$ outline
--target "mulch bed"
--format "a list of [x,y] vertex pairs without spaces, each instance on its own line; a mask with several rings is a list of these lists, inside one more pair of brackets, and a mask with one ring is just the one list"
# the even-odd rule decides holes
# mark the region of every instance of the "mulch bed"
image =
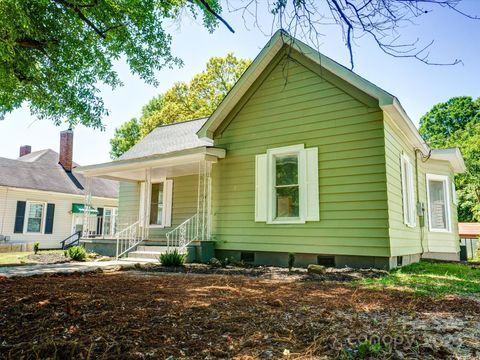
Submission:
[[66,257],[62,254],[56,253],[41,253],[37,254],[33,254],[26,256],[26,260],[27,259],[33,263],[44,264],[50,264],[63,263],[70,262],[70,259]]
[[398,359],[409,358],[425,359],[480,356],[480,302],[474,299],[459,299],[454,297],[437,299],[391,290],[374,291],[342,283],[270,280],[241,276],[225,276],[170,274],[147,272],[123,272],[110,274],[58,275],[23,278],[0,278],[0,358],[11,359],[63,359],[78,358],[127,359],[255,359],[280,358],[287,359],[358,358],[365,352],[365,345],[358,345],[367,339],[372,343],[380,341],[380,349],[367,349],[365,357]]
[[326,268],[325,274],[318,274],[308,273],[306,268],[295,268],[290,271],[286,268],[270,266],[231,266],[215,268],[206,264],[194,263],[186,264],[180,267],[166,267],[159,264],[150,263],[141,265],[140,266],[141,271],[149,272],[194,274],[223,275],[238,276],[238,275],[265,279],[295,281],[328,281],[349,282],[369,278],[379,278],[388,275],[387,271],[373,268],[369,269],[337,268]]

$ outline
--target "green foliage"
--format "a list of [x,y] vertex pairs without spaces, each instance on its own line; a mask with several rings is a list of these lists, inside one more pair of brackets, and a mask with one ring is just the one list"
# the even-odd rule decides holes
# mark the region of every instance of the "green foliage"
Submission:
[[33,246],[34,253],[35,255],[38,254],[39,250],[39,246],[40,244],[39,242],[35,242]]
[[207,63],[206,69],[194,76],[190,82],[178,82],[165,92],[153,98],[143,107],[139,122],[131,120],[116,130],[115,135],[111,142],[112,147],[111,154],[112,158],[119,157],[127,150],[142,138],[149,134],[155,128],[162,125],[210,116],[252,61],[236,58],[231,52],[224,57],[211,57]]
[[134,145],[140,140],[140,127],[138,122],[136,118],[132,118],[131,120],[124,123],[119,128],[115,129],[115,133],[114,137],[110,140],[111,148],[110,154],[111,158],[117,158],[120,156]]
[[[212,32],[218,21],[200,2],[183,0],[150,1],[143,0],[102,1],[82,0],[1,0],[0,5],[0,22],[2,26],[2,40],[0,44],[0,115],[21,107],[24,102],[28,103],[31,113],[41,118],[50,118],[57,124],[65,120],[73,125],[77,123],[96,128],[103,128],[101,118],[108,113],[102,100],[98,95],[100,83],[114,88],[122,84],[114,67],[114,62],[123,57],[131,71],[149,84],[157,84],[154,72],[166,66],[178,65],[182,62],[171,54],[171,36],[165,31],[166,25],[177,20],[187,12],[195,18],[202,15],[204,26]],[[213,11],[221,11],[218,0],[207,0]]]
[[168,252],[164,253],[161,254],[159,259],[162,265],[165,266],[181,266],[185,263],[187,255],[179,253],[176,249],[172,252]]
[[453,97],[446,102],[435,105],[432,109],[421,118],[419,132],[432,147],[436,148],[459,147],[464,158],[467,169],[465,174],[460,174],[455,177],[455,183],[457,191],[458,205],[458,220],[467,222],[475,220],[480,221],[480,98],[474,100],[470,97],[464,96],[459,97]]
[[85,248],[82,246],[74,246],[65,250],[65,255],[75,261],[85,261],[87,254]]
[[382,347],[380,343],[373,343],[368,340],[366,340],[358,344],[357,349],[357,354],[358,358],[363,359],[367,358],[369,356],[373,356],[378,355],[382,348]]
[[293,268],[295,264],[295,254],[293,253],[289,253],[288,256],[288,268],[290,272]]
[[385,277],[374,279],[366,279],[359,282],[363,284],[375,286],[391,286],[411,290],[424,295],[476,294],[480,293],[480,269],[461,264],[453,263],[440,263],[425,261],[408,265],[392,271]]

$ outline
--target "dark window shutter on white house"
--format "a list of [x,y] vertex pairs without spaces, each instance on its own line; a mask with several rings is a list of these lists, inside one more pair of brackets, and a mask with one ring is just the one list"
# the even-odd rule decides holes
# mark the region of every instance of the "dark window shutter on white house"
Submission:
[[44,233],[47,234],[52,234],[53,232],[54,215],[55,211],[55,204],[50,203],[48,204],[47,205],[46,218],[45,225],[45,229]]
[[15,218],[14,233],[23,233],[24,221],[25,217],[26,201],[17,201],[16,215]]
[[98,207],[97,210],[98,210],[97,225],[97,234],[102,234],[103,232],[103,220],[104,208]]

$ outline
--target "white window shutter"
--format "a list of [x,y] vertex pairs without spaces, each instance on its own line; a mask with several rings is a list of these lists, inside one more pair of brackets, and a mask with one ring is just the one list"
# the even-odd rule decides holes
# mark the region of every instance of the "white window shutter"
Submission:
[[306,155],[306,203],[307,201],[306,221],[320,221],[319,210],[319,191],[318,158],[318,149],[319,148],[315,147],[305,149]]
[[139,197],[140,195],[139,210],[139,215],[138,219],[139,219],[141,224],[144,224],[145,204],[145,188],[146,190],[145,182],[141,182],[140,185],[140,192]]
[[172,213],[173,191],[173,180],[169,179],[164,182],[164,213],[163,226],[166,227],[170,227],[171,225]]
[[409,159],[407,163],[408,173],[407,181],[409,192],[409,202],[410,206],[409,211],[409,217],[411,225],[411,226],[415,227],[416,225],[416,208],[415,204],[414,183],[414,179],[413,166],[410,160]]
[[267,154],[263,154],[259,155],[256,155],[255,180],[255,222],[267,222],[267,205],[268,191],[267,160]]

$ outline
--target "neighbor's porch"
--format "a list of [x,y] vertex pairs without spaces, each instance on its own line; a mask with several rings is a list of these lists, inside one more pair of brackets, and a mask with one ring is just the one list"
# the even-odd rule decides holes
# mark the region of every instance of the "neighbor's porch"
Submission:
[[[187,246],[193,242],[206,241],[211,239],[211,210],[212,188],[211,174],[212,164],[225,156],[225,151],[221,149],[203,147],[168,156],[160,156],[124,161],[115,161],[110,163],[81,168],[80,171],[87,177],[84,218],[81,238],[84,243],[115,244],[115,253],[118,258],[136,249],[138,245],[154,245],[186,251]],[[91,201],[90,182],[91,177],[100,177],[121,181],[118,214],[108,219],[107,224],[112,236],[105,236],[105,218],[91,215]]]

